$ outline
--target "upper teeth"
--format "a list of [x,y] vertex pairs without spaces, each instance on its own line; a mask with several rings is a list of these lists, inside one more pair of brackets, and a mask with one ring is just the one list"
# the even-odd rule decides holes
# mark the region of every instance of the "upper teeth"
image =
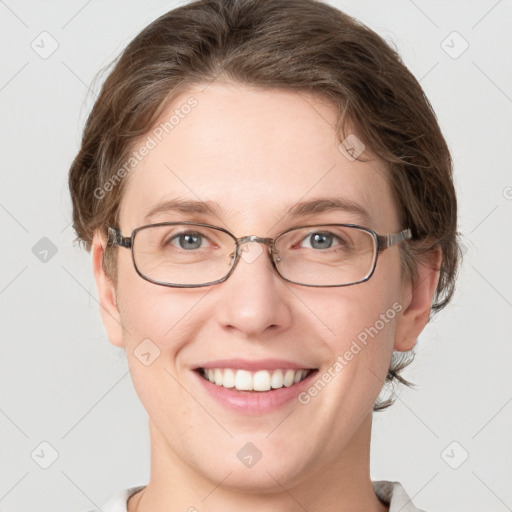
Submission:
[[263,370],[252,372],[245,370],[240,370],[217,368],[212,369],[202,369],[203,376],[214,384],[228,388],[236,388],[237,390],[256,391],[265,391],[284,387],[289,387],[301,381],[309,374],[309,370],[305,369],[294,370],[290,369]]

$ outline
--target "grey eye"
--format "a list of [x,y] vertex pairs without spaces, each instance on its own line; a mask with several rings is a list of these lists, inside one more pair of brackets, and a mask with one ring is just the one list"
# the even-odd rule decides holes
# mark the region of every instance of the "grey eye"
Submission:
[[179,245],[179,248],[186,250],[192,250],[200,248],[202,245],[204,236],[199,233],[195,232],[191,232],[187,233],[184,233],[174,236],[170,242],[174,245]]
[[309,235],[305,238],[303,242],[303,246],[310,248],[317,249],[327,249],[331,248],[334,243],[336,238],[333,234],[326,232],[317,232]]

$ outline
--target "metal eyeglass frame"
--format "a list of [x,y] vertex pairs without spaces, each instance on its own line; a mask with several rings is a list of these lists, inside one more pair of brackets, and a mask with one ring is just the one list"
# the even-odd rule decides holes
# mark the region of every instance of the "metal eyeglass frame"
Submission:
[[[405,229],[397,233],[391,233],[384,235],[379,235],[373,229],[353,224],[320,224],[296,226],[278,234],[275,238],[267,238],[251,235],[238,238],[226,229],[208,224],[183,221],[185,222],[165,222],[141,226],[133,230],[129,237],[123,236],[118,228],[108,227],[107,246],[115,245],[130,249],[134,268],[139,276],[149,282],[163,286],[181,288],[193,288],[209,286],[221,283],[227,280],[233,272],[240,258],[242,245],[250,242],[263,243],[268,247],[270,259],[274,268],[280,277],[290,283],[311,287],[337,287],[348,286],[361,283],[370,279],[375,271],[378,255],[385,250],[392,247],[405,240],[412,238],[412,233],[410,229]],[[220,231],[230,236],[236,244],[235,256],[230,269],[226,275],[218,280],[202,284],[174,284],[153,280],[142,274],[137,266],[133,249],[135,237],[139,231],[155,226],[165,226],[186,225],[210,228]],[[319,285],[305,284],[291,280],[281,274],[276,264],[279,260],[279,256],[275,249],[275,241],[284,234],[294,230],[313,227],[326,227],[333,226],[355,228],[369,233],[374,238],[374,256],[371,270],[363,279],[345,284]]]

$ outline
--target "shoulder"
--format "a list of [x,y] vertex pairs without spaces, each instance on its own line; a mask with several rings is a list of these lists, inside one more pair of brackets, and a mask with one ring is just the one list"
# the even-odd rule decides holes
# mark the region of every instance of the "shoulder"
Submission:
[[381,481],[372,482],[375,492],[380,499],[389,505],[389,512],[425,512],[414,505],[402,486],[399,482]]
[[136,486],[118,492],[106,503],[99,509],[84,511],[82,512],[127,512],[127,502],[130,497],[137,492],[143,489],[146,486]]

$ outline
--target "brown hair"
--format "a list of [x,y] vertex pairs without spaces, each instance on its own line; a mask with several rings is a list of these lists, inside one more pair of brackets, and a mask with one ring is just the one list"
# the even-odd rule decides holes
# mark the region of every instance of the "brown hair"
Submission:
[[[432,307],[433,313],[442,309],[452,298],[459,259],[457,236],[457,204],[452,178],[452,159],[433,110],[418,82],[405,66],[400,57],[380,36],[358,21],[322,2],[311,0],[198,0],[170,11],[146,27],[123,51],[105,82],[85,126],[81,147],[71,166],[69,182],[73,205],[73,225],[79,239],[89,251],[95,231],[106,233],[106,226],[114,225],[126,180],[114,181],[137,141],[151,129],[169,100],[192,85],[205,84],[217,79],[255,86],[309,92],[327,98],[338,108],[339,120],[336,129],[341,142],[348,124],[360,140],[386,163],[402,226],[412,228],[413,239],[400,245],[405,278],[415,280],[417,266],[433,247],[440,247],[443,255],[439,280]],[[398,381],[409,384],[399,373],[413,360],[412,352],[394,354],[387,377],[388,382]],[[105,269],[116,282],[115,258],[107,255]],[[391,404],[392,399],[374,405],[377,411]]]

